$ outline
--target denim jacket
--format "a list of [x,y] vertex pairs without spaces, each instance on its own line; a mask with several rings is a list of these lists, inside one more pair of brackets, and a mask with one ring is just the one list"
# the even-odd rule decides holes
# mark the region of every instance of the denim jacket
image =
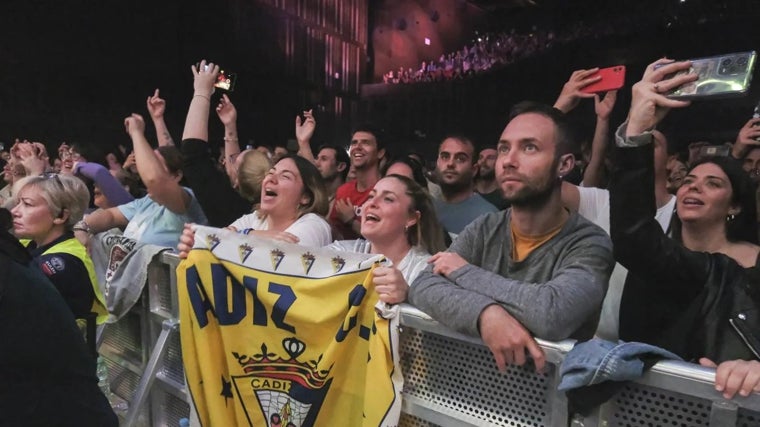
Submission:
[[598,384],[607,381],[624,381],[636,379],[642,376],[645,368],[645,359],[650,365],[660,359],[682,360],[678,356],[664,349],[647,344],[635,342],[613,342],[594,338],[589,341],[576,344],[574,348],[566,355],[560,367],[561,381],[557,389],[564,391],[590,385]]

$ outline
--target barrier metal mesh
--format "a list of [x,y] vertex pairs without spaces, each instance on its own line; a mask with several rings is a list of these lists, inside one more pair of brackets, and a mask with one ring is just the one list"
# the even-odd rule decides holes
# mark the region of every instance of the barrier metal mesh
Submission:
[[[555,368],[548,364],[545,374],[536,373],[532,364],[521,367],[510,366],[504,375],[497,371],[490,351],[485,347],[410,328],[404,327],[401,335],[400,352],[401,363],[405,378],[404,393],[444,407],[471,418],[473,423],[495,426],[524,426],[529,427],[552,426],[550,402],[548,398],[552,393],[547,386]],[[416,426],[426,424],[403,424]]]
[[149,265],[148,270],[147,286],[149,287],[150,297],[150,310],[167,318],[171,317],[172,309],[174,304],[172,300],[171,289],[171,266],[163,263],[154,261]]
[[712,401],[701,399],[671,391],[662,390],[631,383],[627,385],[611,400],[614,408],[610,418],[610,427],[668,426],[687,427],[709,426],[709,421]]
[[402,413],[399,422],[399,427],[439,427],[432,423],[426,421],[420,418],[407,414]]
[[155,416],[152,423],[153,427],[175,427],[180,425],[180,420],[189,416],[190,409],[188,403],[172,394],[155,388],[153,391],[153,404]]
[[125,359],[130,361],[136,365],[142,365],[143,361],[143,347],[142,324],[140,315],[135,311],[130,311],[118,321],[114,323],[106,325],[103,334],[103,341],[101,345],[101,352],[104,350],[120,356]]

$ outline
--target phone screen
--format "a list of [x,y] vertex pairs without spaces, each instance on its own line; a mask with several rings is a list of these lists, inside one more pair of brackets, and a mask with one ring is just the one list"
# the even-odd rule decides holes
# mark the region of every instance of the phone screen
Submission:
[[234,89],[236,81],[236,74],[232,73],[227,73],[223,70],[221,70],[217,77],[217,82],[213,85],[218,88],[231,93]]

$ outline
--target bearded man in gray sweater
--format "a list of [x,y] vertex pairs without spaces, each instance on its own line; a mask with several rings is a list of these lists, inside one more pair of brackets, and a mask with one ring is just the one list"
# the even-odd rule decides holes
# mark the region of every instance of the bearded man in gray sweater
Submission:
[[546,105],[524,103],[515,107],[497,145],[496,177],[505,198],[511,205],[510,210],[482,215],[462,231],[447,252],[440,252],[430,258],[431,265],[419,275],[409,290],[409,302],[452,329],[481,338],[491,351],[500,370],[505,370],[508,364],[523,365],[529,352],[538,370],[542,369],[546,358],[533,336],[555,341],[570,338],[585,340],[594,335],[614,260],[610,238],[602,229],[563,207],[560,195],[562,176],[570,172],[575,165],[566,117],[559,111]]

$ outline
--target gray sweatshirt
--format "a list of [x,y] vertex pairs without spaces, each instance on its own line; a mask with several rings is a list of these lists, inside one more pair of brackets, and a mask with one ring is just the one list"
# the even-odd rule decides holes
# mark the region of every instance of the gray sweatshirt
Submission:
[[547,340],[586,339],[593,337],[614,262],[610,238],[603,230],[576,213],[572,213],[558,234],[534,250],[521,262],[514,261],[511,256],[510,210],[482,215],[467,227],[457,238],[448,250],[463,257],[469,264],[451,273],[449,278],[432,273],[432,266],[421,272],[410,288],[408,301],[450,328],[479,337],[478,320],[481,312],[489,305],[499,304],[536,336]]

